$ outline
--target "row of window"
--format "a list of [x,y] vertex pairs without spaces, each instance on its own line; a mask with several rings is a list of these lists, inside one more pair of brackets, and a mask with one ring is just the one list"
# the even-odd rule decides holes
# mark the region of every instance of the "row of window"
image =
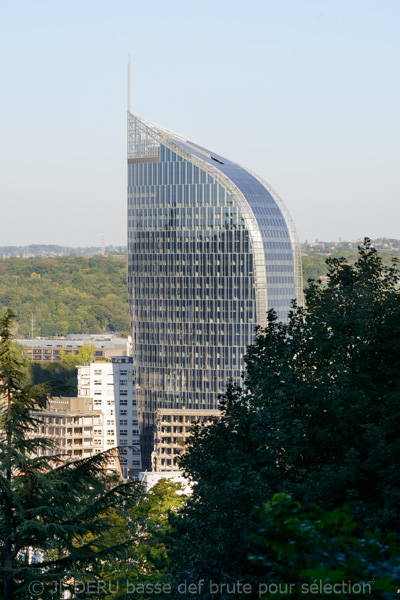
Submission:
[[[163,352],[163,346],[171,346],[172,348],[181,347],[183,352],[191,352],[200,347],[207,349],[211,347],[220,348],[226,346],[230,348],[235,347],[243,347],[252,340],[252,335],[239,335],[226,334],[222,331],[212,337],[204,333],[200,333],[199,329],[196,335],[190,332],[184,335],[180,333],[164,335],[160,335],[156,333],[150,336],[146,336],[138,333],[135,336],[135,344],[137,348],[145,346],[153,347],[154,346],[161,347],[159,351]],[[139,349],[136,354],[139,355]]]
[[[125,397],[120,398],[119,401],[120,406],[127,406],[128,402],[127,394],[127,393],[123,394],[120,395]],[[94,405],[98,406],[103,404],[102,400],[98,398],[94,398]],[[129,403],[133,406],[136,406],[136,398],[131,398]],[[112,400],[108,400],[107,403],[108,406],[113,406],[115,405],[115,401],[114,399]]]
[[[129,246],[129,250],[134,253],[139,253],[144,250],[151,254],[156,254],[158,249],[162,246],[167,253],[179,253],[190,254],[198,252],[207,254],[219,252],[234,252],[248,254],[250,247],[250,239],[248,230],[239,231],[227,230],[228,231],[196,230],[191,231],[185,230],[174,230],[169,229],[161,231],[146,231],[136,232]],[[278,242],[281,246],[279,250],[290,249],[290,245],[286,248],[286,242]],[[270,242],[265,244],[266,249],[275,249],[269,247],[274,242]]]
[[[172,206],[166,205],[163,199],[160,199],[160,204],[158,207],[146,208],[142,208],[135,206],[128,209],[128,218],[131,217],[134,224],[137,220],[144,219],[165,218],[186,218],[190,217],[201,218],[205,217],[221,219],[233,219],[237,222],[242,219],[238,206],[228,206],[221,204],[200,205],[195,203],[188,199],[186,205],[182,207],[177,206],[176,203]],[[132,206],[135,204],[133,200]],[[128,225],[133,223],[128,223]]]
[[[212,177],[196,166],[186,161],[179,161],[175,162],[158,162],[143,164],[134,164],[128,165],[128,193],[133,193],[132,186],[138,187],[143,186],[156,186],[165,187],[177,184],[188,187],[193,187],[204,184],[216,186]],[[139,194],[137,200],[152,201],[152,196],[144,197]],[[141,190],[137,191],[142,194]],[[153,191],[150,188],[149,192]]]
[[[174,266],[177,271],[184,266],[188,266],[194,269],[197,267],[208,267],[221,266],[223,271],[228,267],[232,267],[241,266],[243,272],[253,269],[253,255],[244,253],[218,253],[211,253],[197,254],[197,253],[177,255],[167,253],[162,256],[155,254],[148,254],[142,257],[132,257],[131,264],[133,267],[128,271],[138,274],[135,268],[136,264],[140,268],[156,266]],[[279,264],[275,256],[274,263]],[[178,272],[175,276],[179,276]]]
[[140,257],[131,261],[131,269],[130,273],[134,274],[136,279],[139,277],[147,278],[148,277],[201,277],[205,278],[210,277],[219,278],[223,277],[250,276],[254,273],[252,258],[248,256],[248,267],[244,264],[230,264],[227,262],[223,264],[217,264],[217,261],[209,261],[206,265],[205,263],[198,265],[183,264],[182,262],[176,261],[157,260],[153,262],[149,260],[144,261]]
[[[215,369],[193,369],[189,364],[187,368],[179,367],[164,369],[164,373],[160,367],[157,369],[162,372],[157,374],[149,372],[150,367],[146,365],[138,367],[138,380],[140,383],[138,390],[138,396],[143,402],[143,396],[145,395],[149,403],[156,408],[174,408],[175,394],[184,399],[183,404],[188,400],[200,399],[202,404],[207,404],[211,399],[210,393],[217,389],[224,389],[230,378],[236,379],[240,379],[241,368],[236,370],[232,369],[219,370]],[[204,406],[204,408],[216,408],[216,405],[212,406]],[[160,404],[165,400],[166,404]],[[199,393],[204,395],[199,397]],[[216,396],[212,399],[216,401]],[[239,350],[243,352],[244,348]]]
[[250,308],[249,310],[243,311],[238,308],[231,312],[222,313],[218,311],[218,307],[199,307],[194,310],[190,307],[186,307],[174,308],[169,310],[165,307],[161,307],[154,309],[144,304],[140,308],[137,304],[133,309],[133,313],[138,321],[151,321],[155,322],[159,321],[192,323],[198,325],[209,323],[226,324],[235,320],[243,324],[256,324],[254,309]]
[[205,278],[183,277],[175,276],[167,280],[163,277],[138,277],[129,278],[130,284],[136,291],[135,301],[147,298],[156,298],[161,301],[166,300],[216,300],[220,301],[225,300],[240,300],[244,301],[254,299],[254,281],[252,277]]

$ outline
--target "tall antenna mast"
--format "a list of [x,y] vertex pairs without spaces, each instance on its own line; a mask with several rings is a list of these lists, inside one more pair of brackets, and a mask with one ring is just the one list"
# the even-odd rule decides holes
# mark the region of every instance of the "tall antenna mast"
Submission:
[[131,56],[129,53],[128,68],[128,112],[131,112]]

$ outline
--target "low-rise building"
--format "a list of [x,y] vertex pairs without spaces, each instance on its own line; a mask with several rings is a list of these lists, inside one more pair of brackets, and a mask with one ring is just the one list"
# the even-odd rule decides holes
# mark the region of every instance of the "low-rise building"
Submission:
[[130,356],[132,351],[131,337],[123,338],[110,334],[96,334],[88,335],[70,335],[65,338],[45,338],[23,339],[16,339],[15,341],[23,346],[27,355],[35,362],[57,362],[61,361],[62,353],[66,354],[78,354],[80,348],[87,344],[95,346],[94,358],[110,359],[113,356]]
[[[42,455],[49,455],[60,454],[60,462],[67,460],[77,460],[90,457],[105,450],[105,439],[104,424],[105,416],[101,409],[93,407],[93,400],[89,397],[82,398],[76,397],[60,397],[49,399],[46,407],[39,411],[35,411],[32,415],[38,422],[38,427],[27,434],[30,438],[39,436],[50,438],[55,444],[53,448],[41,449]],[[107,467],[111,469],[120,470],[117,455],[109,458]]]
[[205,426],[209,425],[215,418],[219,418],[221,414],[220,410],[216,409],[183,409],[156,409],[155,426],[154,449],[151,456],[153,472],[179,471],[178,459],[182,452],[186,440],[191,434],[191,429],[196,421]]

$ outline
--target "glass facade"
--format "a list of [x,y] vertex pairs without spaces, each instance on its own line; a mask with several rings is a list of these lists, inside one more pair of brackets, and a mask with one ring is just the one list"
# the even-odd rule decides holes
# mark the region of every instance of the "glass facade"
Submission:
[[128,286],[133,335],[134,362],[143,466],[149,468],[156,408],[215,409],[218,405],[218,395],[223,392],[229,377],[239,381],[246,347],[254,340],[254,329],[257,324],[265,325],[267,309],[274,308],[281,320],[285,320],[293,297],[301,301],[301,276],[298,244],[293,224],[281,200],[267,184],[247,170],[222,157],[159,127],[149,124],[128,113]]

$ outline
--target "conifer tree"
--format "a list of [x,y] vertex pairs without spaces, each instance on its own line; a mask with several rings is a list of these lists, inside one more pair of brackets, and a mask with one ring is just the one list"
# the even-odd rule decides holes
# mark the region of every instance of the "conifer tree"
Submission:
[[[64,590],[78,577],[90,573],[91,579],[95,579],[105,558],[115,554],[131,541],[109,547],[107,510],[112,507],[123,511],[138,494],[135,482],[123,483],[107,472],[105,468],[110,451],[74,462],[67,462],[53,450],[49,453],[52,443],[49,439],[37,435],[29,437],[28,432],[37,430],[38,422],[34,415],[56,391],[54,383],[33,386],[27,383],[27,363],[11,340],[10,326],[15,315],[8,309],[0,319],[0,577],[1,594],[4,600],[61,598]],[[32,552],[41,558],[36,562],[32,560]]]

